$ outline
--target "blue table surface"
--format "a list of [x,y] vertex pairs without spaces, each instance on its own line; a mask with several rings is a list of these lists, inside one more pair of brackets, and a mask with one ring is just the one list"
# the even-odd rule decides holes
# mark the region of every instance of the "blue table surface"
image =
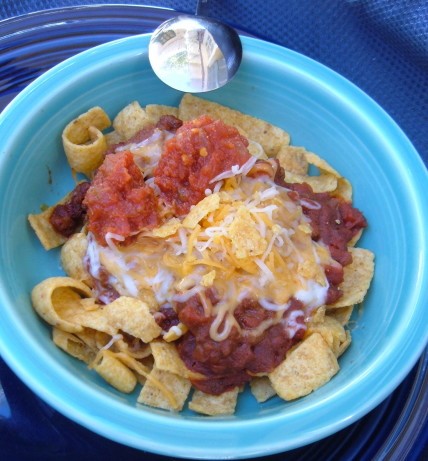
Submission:
[[[422,0],[228,0],[211,0],[208,5],[210,15],[244,31],[311,57],[341,74],[371,96],[397,123],[409,138],[427,165],[428,161],[428,0]],[[174,459],[139,452],[116,444],[91,433],[65,418],[36,397],[13,373],[0,358],[0,460],[65,460],[120,456],[126,459]],[[344,431],[337,437],[287,454],[267,457],[271,459],[381,459],[374,448],[375,444],[384,445],[387,437],[380,428],[388,430],[386,423],[394,411],[394,402],[405,397],[415,380],[421,380],[426,370],[426,357],[423,364],[415,367],[403,384],[388,401],[366,418],[366,422]],[[0,0],[0,20],[45,9],[99,4],[134,4],[170,8],[183,12],[195,13],[196,0],[93,1],[89,0]],[[418,460],[427,459],[428,428],[426,416],[415,430],[418,435],[412,447],[400,451],[402,459]],[[331,449],[332,444],[341,444],[340,438],[348,438],[351,445],[358,439],[359,449],[338,452]],[[383,459],[398,459],[391,447],[382,453]],[[6,22],[0,22],[0,40],[5,30]],[[370,431],[370,424],[377,432]],[[0,98],[2,85],[0,77]],[[358,434],[363,430],[367,435]]]

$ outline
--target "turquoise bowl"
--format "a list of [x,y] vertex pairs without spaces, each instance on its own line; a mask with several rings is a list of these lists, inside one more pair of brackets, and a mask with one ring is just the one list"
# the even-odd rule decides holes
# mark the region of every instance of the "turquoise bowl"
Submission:
[[44,252],[27,223],[27,213],[37,212],[42,204],[53,203],[72,188],[73,180],[62,151],[61,132],[67,122],[94,105],[100,105],[112,116],[130,101],[177,105],[182,94],[167,87],[156,78],[150,67],[147,54],[148,36],[135,36],[99,46],[75,56],[42,75],[13,100],[0,116],[0,227],[0,351],[5,361],[32,390],[53,407],[74,421],[112,440],[150,452],[199,459],[224,459],[256,457],[288,450],[316,441],[341,429],[365,415],[393,391],[411,370],[427,343],[428,273],[427,267],[428,225],[427,219],[428,175],[424,164],[402,131],[384,111],[350,82],[318,63],[284,48],[255,39],[243,37],[244,59],[239,72],[230,84],[205,96],[276,124],[289,131],[294,145],[302,145],[323,157],[353,183],[355,205],[364,212],[370,224],[359,245],[376,253],[375,276],[368,296],[354,318],[353,343],[340,360],[341,371],[326,385],[305,398],[287,403],[276,397],[259,405],[247,391],[241,394],[235,416],[207,418],[190,412],[172,413],[137,405],[136,394],[126,396],[113,390],[83,364],[61,352],[51,341],[50,330],[32,310],[29,294],[33,286],[46,277],[62,274],[58,251]]

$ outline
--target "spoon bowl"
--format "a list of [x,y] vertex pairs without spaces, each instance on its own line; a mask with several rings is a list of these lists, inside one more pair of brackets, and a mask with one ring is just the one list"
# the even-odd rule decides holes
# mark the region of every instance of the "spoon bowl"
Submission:
[[180,15],[161,24],[153,33],[148,50],[150,63],[155,73],[164,83],[177,90],[193,93],[212,91],[223,86],[231,80],[239,68],[242,58],[242,44],[238,33],[231,27],[213,19],[198,15]]

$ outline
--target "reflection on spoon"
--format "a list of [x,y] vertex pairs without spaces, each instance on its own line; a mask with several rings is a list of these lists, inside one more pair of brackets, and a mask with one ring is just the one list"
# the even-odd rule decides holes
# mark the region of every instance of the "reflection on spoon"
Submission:
[[234,29],[215,20],[203,16],[202,9],[206,8],[208,1],[200,0],[197,7],[196,16],[182,15],[162,23],[153,33],[149,46],[149,59],[152,67],[157,76],[165,83],[175,89],[185,92],[206,92],[222,87],[232,79],[238,69],[242,59],[242,44],[238,34]]

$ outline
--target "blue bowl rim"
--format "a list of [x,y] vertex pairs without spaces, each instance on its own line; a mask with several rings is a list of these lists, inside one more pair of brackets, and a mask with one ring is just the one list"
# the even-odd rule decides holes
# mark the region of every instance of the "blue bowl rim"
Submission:
[[[245,47],[255,52],[258,48],[264,53],[268,48],[274,59],[281,57],[287,60],[287,65],[301,71],[300,66],[304,62],[305,72],[316,71],[318,79],[332,87],[335,92],[346,88],[347,98],[361,100],[376,118],[375,122],[388,127],[411,155],[414,169],[419,171],[418,176],[428,178],[428,174],[425,166],[415,150],[402,131],[389,116],[370,98],[353,84],[335,72],[313,60],[291,50],[253,38],[241,37]],[[131,433],[117,433],[109,421],[105,422],[96,415],[82,415],[80,410],[66,403],[37,381],[29,371],[14,359],[13,352],[2,339],[8,334],[0,334],[0,350],[6,362],[26,384],[42,398],[65,415],[94,431],[110,438],[134,447],[165,454],[196,457],[202,459],[212,457],[213,453],[206,450],[189,452],[187,447],[177,447],[167,451],[155,441],[146,439],[142,442]],[[374,395],[345,418],[332,424],[289,441],[280,441],[275,445],[253,447],[250,452],[240,448],[239,453],[222,452],[221,458],[260,456],[298,447],[329,435],[350,424],[361,417],[377,405],[398,386],[416,362],[428,341],[428,327],[408,354],[407,364],[396,373],[395,379],[388,382],[382,395]],[[150,34],[139,36],[129,37],[95,47],[68,59],[42,75],[19,94],[4,110],[0,116],[0,125],[8,126],[8,121],[21,106],[25,107],[27,100],[39,86],[54,84],[67,71],[79,68],[81,58],[100,62],[118,50],[121,59],[141,53],[143,43],[147,44]],[[257,420],[258,426],[255,430],[253,421],[221,420],[210,420],[208,424],[201,422],[197,423],[203,428],[209,428],[210,432],[221,431],[226,422],[228,430],[253,431],[255,436],[263,427],[262,418]],[[77,378],[72,383],[78,391],[87,395],[87,400],[93,399],[102,403],[97,392],[88,390]],[[167,421],[175,421],[162,415],[147,413],[145,416],[150,423],[168,427]],[[421,272],[420,287],[426,282],[428,277],[425,261],[421,261]],[[268,418],[263,424],[280,424],[283,417],[282,413]],[[7,301],[7,289],[1,280],[0,288],[2,303]],[[180,419],[180,423],[186,430],[195,428],[193,422]],[[112,404],[117,410],[121,410],[129,417],[133,415],[133,410]],[[48,366],[55,366],[54,360],[51,358],[46,361]],[[0,171],[6,156],[3,154],[0,158]],[[425,237],[423,250],[427,248],[427,239]],[[418,189],[423,192],[422,187],[418,182]],[[5,328],[0,323],[0,332]],[[35,352],[44,353],[36,348]],[[26,332],[21,331],[24,338]]]

